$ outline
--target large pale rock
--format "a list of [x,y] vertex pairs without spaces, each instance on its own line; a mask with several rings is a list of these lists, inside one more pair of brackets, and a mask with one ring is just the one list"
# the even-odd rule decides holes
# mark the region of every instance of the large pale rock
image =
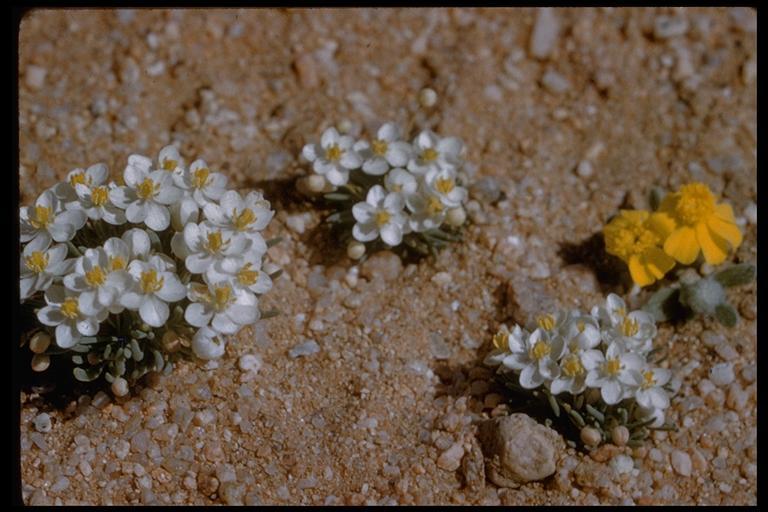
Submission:
[[537,422],[525,414],[513,414],[484,421],[479,424],[478,436],[486,461],[485,472],[491,481],[500,487],[516,487],[527,482],[541,480],[555,473],[557,460],[565,448],[562,438],[553,430]]

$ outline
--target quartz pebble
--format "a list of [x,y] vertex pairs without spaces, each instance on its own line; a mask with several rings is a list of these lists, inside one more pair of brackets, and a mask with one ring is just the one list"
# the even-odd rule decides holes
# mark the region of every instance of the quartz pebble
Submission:
[[570,83],[566,77],[559,73],[549,68],[544,74],[542,78],[542,85],[550,92],[554,94],[561,94],[567,91],[570,87]]
[[658,40],[662,40],[680,36],[685,34],[688,30],[689,26],[687,21],[685,18],[678,16],[658,16],[654,23],[654,37]]
[[260,357],[256,355],[250,354],[245,354],[240,357],[238,361],[238,366],[242,371],[247,372],[251,372],[255,373],[261,368],[262,364]]
[[426,108],[430,108],[436,105],[438,97],[437,93],[433,89],[429,88],[425,88],[420,91],[419,96],[419,102],[422,107]]
[[692,472],[692,462],[689,454],[680,450],[674,450],[671,454],[670,461],[675,472],[682,476],[691,476]]
[[310,356],[320,351],[319,345],[313,340],[308,340],[296,346],[289,350],[289,356],[294,359],[299,357]]
[[621,474],[630,473],[634,467],[633,459],[627,455],[619,454],[612,458],[610,462],[610,466],[615,470],[617,474]]
[[534,26],[529,43],[529,51],[532,57],[539,59],[544,59],[550,56],[556,45],[558,40],[559,24],[555,11],[550,7],[544,7],[538,9]]
[[31,65],[27,67],[25,75],[25,82],[28,87],[35,90],[40,89],[44,86],[47,73],[47,69],[35,65]]
[[44,433],[50,432],[52,428],[51,419],[48,413],[42,413],[35,417],[34,421],[34,425],[35,429],[39,432]]
[[735,378],[733,370],[733,365],[730,363],[721,363],[713,366],[709,375],[710,380],[717,386],[721,387],[731,384]]
[[437,461],[437,466],[447,471],[454,471],[459,468],[464,452],[463,444],[458,442],[453,444],[440,455]]

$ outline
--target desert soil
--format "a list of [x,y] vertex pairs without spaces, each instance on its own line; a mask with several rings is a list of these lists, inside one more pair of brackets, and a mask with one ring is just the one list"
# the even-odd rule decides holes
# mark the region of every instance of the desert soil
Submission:
[[[471,457],[476,420],[505,412],[490,372],[480,362],[499,323],[509,319],[509,293],[587,310],[611,290],[628,297],[630,286],[596,262],[594,237],[619,207],[644,207],[652,185],[670,189],[693,180],[704,182],[733,205],[746,236],[733,261],[756,262],[756,13],[749,9],[585,9],[556,9],[550,17],[531,9],[123,10],[39,10],[24,18],[20,32],[20,192],[23,205],[75,168],[105,161],[116,177],[132,152],[155,156],[162,146],[175,142],[189,161],[197,156],[227,173],[239,189],[262,189],[278,212],[267,234],[285,237],[269,256],[286,271],[263,301],[282,313],[240,333],[216,364],[179,363],[172,376],[146,379],[124,400],[91,393],[62,405],[35,387],[21,392],[21,462],[24,500],[31,504],[756,504],[756,284],[728,291],[743,320],[730,331],[709,319],[661,326],[657,342],[671,351],[667,364],[681,379],[667,416],[680,430],[655,433],[641,449],[606,447],[586,454],[569,447],[560,453],[556,475],[512,490],[474,479],[472,465],[438,460],[443,452]],[[402,263],[390,253],[378,254],[357,267],[316,231],[322,215],[291,193],[292,179],[307,172],[298,157],[301,147],[333,124],[361,134],[388,120],[463,138],[475,186],[465,240],[432,259]],[[288,352],[311,339],[320,351],[295,358]],[[33,420],[45,411],[52,417],[51,432],[38,433]],[[244,354],[256,355],[261,364],[257,372],[239,369]],[[421,105],[418,94],[426,87],[438,93],[434,106]],[[734,374],[710,379],[710,369],[724,362]],[[532,48],[532,30],[539,16],[543,40]]]

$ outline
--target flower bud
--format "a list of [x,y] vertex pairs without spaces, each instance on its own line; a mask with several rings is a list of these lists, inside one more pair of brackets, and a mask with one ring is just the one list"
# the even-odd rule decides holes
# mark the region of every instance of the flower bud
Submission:
[[461,207],[457,207],[449,210],[446,215],[446,223],[451,226],[456,227],[463,225],[466,220],[466,214],[465,210]]
[[585,426],[581,429],[580,434],[580,438],[584,445],[594,447],[600,444],[602,437],[599,431],[592,427]]
[[323,192],[326,186],[326,179],[321,175],[317,174],[313,174],[307,177],[307,187],[309,191],[315,193],[319,193]]
[[624,425],[620,425],[613,428],[611,432],[611,439],[614,445],[621,447],[625,446],[629,439],[630,435],[629,430]]
[[357,260],[361,258],[366,252],[366,248],[364,244],[360,242],[356,241],[351,241],[347,247],[347,255],[350,259]]
[[46,351],[50,345],[51,341],[50,335],[43,331],[39,331],[30,340],[29,344],[31,351],[37,354],[41,354]]
[[181,344],[178,334],[175,331],[169,330],[164,333],[162,340],[162,345],[165,351],[171,353],[176,352],[180,348]]
[[50,357],[45,354],[36,354],[31,361],[31,366],[34,372],[42,372],[48,369],[50,365]]
[[126,380],[121,377],[116,377],[111,385],[111,389],[114,395],[120,397],[125,396],[128,392],[128,384]]

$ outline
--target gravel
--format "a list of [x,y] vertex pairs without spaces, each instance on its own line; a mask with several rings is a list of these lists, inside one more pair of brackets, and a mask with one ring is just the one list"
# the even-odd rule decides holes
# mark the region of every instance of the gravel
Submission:
[[735,377],[732,363],[721,363],[714,365],[710,371],[709,377],[713,384],[722,387],[729,385],[734,381]]

